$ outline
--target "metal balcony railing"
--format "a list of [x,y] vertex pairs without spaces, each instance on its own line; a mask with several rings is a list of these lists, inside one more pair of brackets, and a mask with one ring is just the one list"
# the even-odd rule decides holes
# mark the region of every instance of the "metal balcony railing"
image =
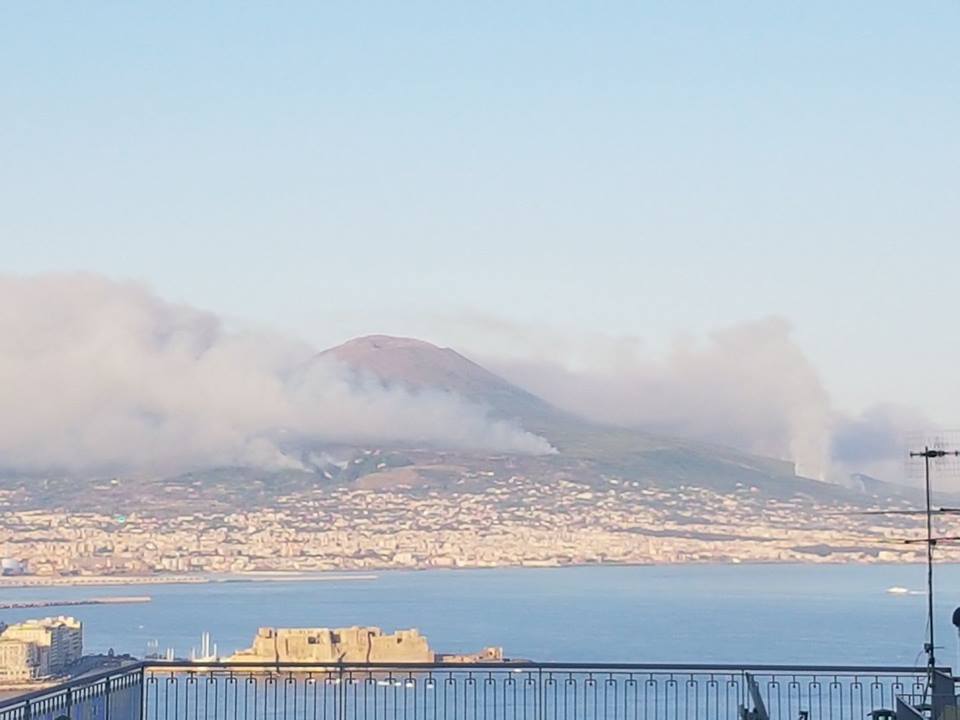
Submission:
[[205,664],[149,661],[90,676],[0,702],[0,720],[622,720],[853,720],[926,717],[940,720],[955,709],[954,683],[949,670],[938,671],[932,692],[927,668],[753,665],[517,663],[497,664],[343,664],[279,663],[268,666],[233,663]]

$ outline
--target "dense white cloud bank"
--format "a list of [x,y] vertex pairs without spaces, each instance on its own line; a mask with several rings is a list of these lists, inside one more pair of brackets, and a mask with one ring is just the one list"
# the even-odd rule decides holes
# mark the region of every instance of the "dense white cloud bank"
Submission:
[[524,453],[550,452],[549,443],[514,424],[490,419],[483,408],[446,393],[415,392],[367,381],[329,359],[314,360],[314,348],[268,333],[233,330],[214,314],[164,301],[140,285],[115,282],[96,275],[49,275],[34,277],[0,276],[0,467],[34,470],[86,470],[147,469],[170,471],[196,466],[239,463],[266,466],[296,466],[299,460],[281,451],[275,439],[289,432],[334,441],[406,441]]
[[483,319],[476,327],[498,347],[514,347],[513,358],[489,358],[488,363],[497,372],[564,409],[598,421],[639,428],[671,435],[699,438],[795,462],[799,474],[819,479],[841,481],[857,471],[892,481],[903,481],[905,468],[903,446],[905,435],[923,430],[928,423],[917,411],[881,404],[855,417],[836,410],[814,366],[792,338],[790,325],[781,318],[768,318],[718,330],[703,340],[680,339],[665,353],[651,353],[639,340],[594,334],[577,337]]

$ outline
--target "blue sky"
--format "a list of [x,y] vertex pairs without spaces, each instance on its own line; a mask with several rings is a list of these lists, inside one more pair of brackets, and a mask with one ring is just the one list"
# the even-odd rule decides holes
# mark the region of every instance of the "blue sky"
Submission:
[[369,332],[416,334],[444,343],[451,317],[489,317],[563,333],[641,336],[655,351],[673,339],[775,314],[787,318],[840,407],[855,410],[885,399],[913,403],[942,423],[958,424],[960,334],[954,328],[960,270],[960,6],[955,2],[811,2],[501,3],[7,3],[0,6],[0,245],[3,270],[19,273],[80,269],[145,281],[166,297],[291,332],[323,346]]

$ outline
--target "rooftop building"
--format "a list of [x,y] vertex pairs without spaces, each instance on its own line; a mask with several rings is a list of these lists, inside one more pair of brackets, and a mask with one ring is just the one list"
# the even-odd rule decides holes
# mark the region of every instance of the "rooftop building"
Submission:
[[36,643],[4,638],[0,635],[0,680],[16,682],[24,682],[33,680],[48,674],[44,663],[45,655]]
[[0,628],[0,677],[13,680],[29,680],[63,673],[67,667],[82,657],[82,623],[72,617],[59,616],[26,621]]

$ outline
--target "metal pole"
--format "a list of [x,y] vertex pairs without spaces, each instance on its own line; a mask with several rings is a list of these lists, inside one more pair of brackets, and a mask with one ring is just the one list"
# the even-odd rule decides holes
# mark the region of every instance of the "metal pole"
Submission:
[[930,470],[930,450],[928,446],[924,448],[925,476],[926,513],[927,539],[927,596],[929,633],[928,638],[928,664],[931,669],[935,667],[934,622],[933,546],[931,493]]

